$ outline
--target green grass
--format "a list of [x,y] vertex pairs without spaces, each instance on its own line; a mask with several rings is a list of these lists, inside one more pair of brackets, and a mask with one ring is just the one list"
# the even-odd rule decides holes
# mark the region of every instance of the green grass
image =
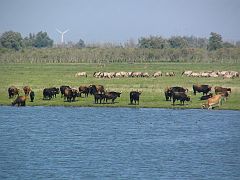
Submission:
[[[22,86],[29,85],[34,90],[36,95],[34,103],[27,102],[27,106],[95,106],[100,107],[104,106],[113,107],[145,107],[168,108],[201,108],[202,101],[199,100],[201,94],[193,95],[192,90],[192,84],[208,84],[214,86],[218,86],[231,87],[233,91],[229,98],[219,109],[229,109],[240,110],[240,78],[231,79],[215,78],[204,78],[182,77],[181,74],[183,70],[203,71],[206,70],[231,70],[240,71],[240,64],[202,64],[180,63],[160,63],[156,64],[106,64],[103,66],[96,64],[0,64],[0,105],[10,105],[13,99],[9,99],[7,91],[8,87],[13,85],[21,89],[21,94],[23,94]],[[59,87],[62,85],[68,85],[72,87],[78,87],[81,85],[89,85],[92,84],[102,84],[107,90],[116,91],[122,91],[121,97],[117,99],[115,104],[94,104],[92,95],[87,98],[77,98],[77,102],[64,102],[60,95],[55,99],[51,100],[42,100],[42,90],[47,87]],[[172,71],[176,72],[176,77],[142,78],[128,78],[100,79],[92,77],[93,72],[98,71],[139,71],[152,73],[159,70],[166,72]],[[173,107],[171,102],[166,102],[165,100],[163,91],[168,86],[182,86],[187,88],[191,91],[187,94],[191,95],[192,102],[187,102],[185,106],[177,105]],[[143,92],[140,98],[140,106],[129,105],[129,92],[132,90],[139,90]],[[86,71],[89,77],[74,77],[75,73],[82,71]]]

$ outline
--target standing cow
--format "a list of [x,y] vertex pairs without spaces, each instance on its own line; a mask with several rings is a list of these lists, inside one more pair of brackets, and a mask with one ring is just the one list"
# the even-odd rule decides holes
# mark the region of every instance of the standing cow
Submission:
[[19,95],[19,89],[14,86],[12,86],[8,88],[9,99],[14,97],[16,95],[20,96]]
[[16,101],[12,102],[12,106],[13,106],[17,104],[19,106],[25,106],[26,104],[26,102],[27,96],[19,96],[14,100]]
[[209,92],[210,92],[212,87],[208,85],[193,85],[194,96],[195,94],[196,96],[196,92],[202,93],[201,92],[203,93],[204,96],[204,94],[207,95],[208,93]]
[[139,106],[139,98],[141,94],[141,92],[135,91],[131,91],[130,94],[130,104],[133,104],[133,100],[136,105],[136,102]]
[[28,96],[31,91],[31,88],[29,86],[25,86],[24,85],[23,90],[26,96]]

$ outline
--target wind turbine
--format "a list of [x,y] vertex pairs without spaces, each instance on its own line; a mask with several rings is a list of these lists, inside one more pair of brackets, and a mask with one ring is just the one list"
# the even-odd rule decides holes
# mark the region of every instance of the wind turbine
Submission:
[[56,29],[57,32],[61,34],[61,42],[63,45],[64,41],[64,37],[63,39],[64,34],[68,32],[70,30],[68,29],[64,31],[63,32],[58,29]]

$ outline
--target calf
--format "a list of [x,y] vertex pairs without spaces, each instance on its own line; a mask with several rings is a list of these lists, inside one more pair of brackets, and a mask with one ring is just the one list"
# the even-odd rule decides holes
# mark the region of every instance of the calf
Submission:
[[34,91],[31,91],[30,94],[30,99],[32,103],[35,97],[35,95]]
[[211,93],[208,95],[203,96],[199,99],[202,100],[206,100],[212,97],[214,95]]

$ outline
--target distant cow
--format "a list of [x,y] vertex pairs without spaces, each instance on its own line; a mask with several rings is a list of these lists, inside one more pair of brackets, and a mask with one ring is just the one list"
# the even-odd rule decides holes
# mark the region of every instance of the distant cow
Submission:
[[162,72],[160,71],[155,72],[153,73],[153,77],[156,77],[154,78],[162,76]]
[[217,86],[213,89],[215,90],[215,94],[219,94],[227,92],[230,92],[231,94],[231,88],[225,88],[218,86]]
[[87,77],[87,73],[85,72],[79,72],[75,74],[75,77],[82,77],[80,76],[84,77]]
[[106,92],[105,94],[106,104],[108,100],[111,99],[112,100],[112,104],[113,104],[116,98],[119,97],[120,97],[121,93],[119,92]]
[[18,96],[14,102],[12,102],[12,106],[16,105],[17,104],[19,106],[25,106],[26,104],[26,98],[28,97],[24,96]]
[[133,100],[136,105],[136,103],[139,104],[139,98],[141,94],[141,92],[135,91],[131,91],[130,94],[130,104],[133,104]]
[[63,97],[65,89],[68,88],[70,89],[70,86],[62,85],[61,87],[60,85],[61,98]]
[[26,96],[28,96],[31,91],[31,88],[29,86],[25,86],[24,85],[23,90]]
[[105,90],[104,92],[104,86],[100,85],[90,85],[89,88],[89,92],[91,95],[98,94],[96,93],[100,94],[104,94]]
[[32,103],[35,97],[35,95],[34,91],[31,91],[30,94],[30,99]]
[[210,93],[211,89],[211,86],[207,85],[193,85],[194,96],[195,94],[196,96],[196,92],[202,93],[201,92],[203,93],[204,96],[204,94],[207,95],[209,91]]
[[46,99],[51,100],[54,96],[55,93],[52,88],[45,88],[43,91],[43,99],[45,100]]
[[201,100],[206,100],[212,97],[214,95],[211,93],[209,93],[209,95],[202,96],[200,99]]
[[81,94],[84,94],[86,98],[87,96],[88,98],[89,91],[89,87],[85,86],[80,86],[79,89],[79,94],[81,98]]
[[19,95],[19,89],[14,86],[12,86],[8,88],[9,99],[15,96],[16,95],[20,96]]
[[99,93],[95,92],[97,93],[92,94],[94,95],[94,98],[95,104],[98,104],[99,101],[101,105],[102,101],[104,101],[105,97],[105,94]]
[[180,101],[181,105],[184,105],[185,100],[186,101],[190,101],[190,97],[186,95],[188,94],[185,94],[185,92],[173,92],[173,97],[172,95],[173,101],[173,105],[175,105],[175,101],[178,100]]
[[164,92],[165,94],[166,101],[170,100],[170,102],[173,95],[174,92],[184,92],[182,93],[188,92],[188,89],[186,88],[176,86],[174,87],[166,88]]
[[219,107],[222,103],[222,95],[214,95],[214,96],[208,99],[207,102],[202,105],[202,108],[213,109],[213,108],[218,106]]
[[77,89],[71,88],[66,88],[64,91],[64,99],[68,101],[68,102],[72,102],[76,100],[74,99],[78,96],[78,92]]

